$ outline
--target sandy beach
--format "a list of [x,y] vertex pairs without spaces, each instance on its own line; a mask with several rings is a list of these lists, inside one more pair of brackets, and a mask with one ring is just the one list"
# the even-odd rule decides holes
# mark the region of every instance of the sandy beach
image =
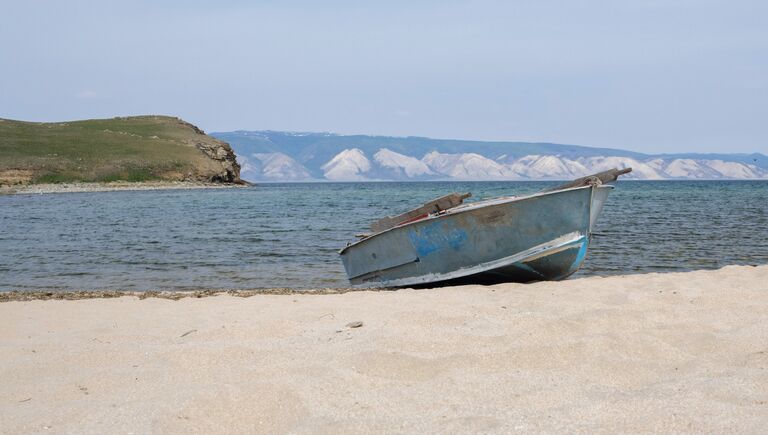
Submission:
[[508,432],[763,432],[768,425],[768,266],[731,266],[720,270],[575,279],[562,282],[331,294],[256,295],[249,297],[226,295],[175,300],[129,296],[106,299],[17,301],[0,303],[0,433],[227,433]]

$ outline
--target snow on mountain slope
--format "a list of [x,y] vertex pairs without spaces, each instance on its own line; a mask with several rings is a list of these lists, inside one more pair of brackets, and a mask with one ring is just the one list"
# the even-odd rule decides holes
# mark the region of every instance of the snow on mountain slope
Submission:
[[254,181],[259,179],[261,171],[260,172],[260,167],[256,167],[253,163],[248,157],[244,155],[236,154],[236,158],[241,167],[240,176],[242,180],[249,181]]
[[382,167],[394,170],[399,175],[403,175],[412,178],[429,175],[434,175],[434,172],[423,162],[418,159],[395,152],[385,148],[381,148],[373,157],[375,162]]
[[[633,166],[634,171],[626,178],[645,179],[768,179],[768,157],[765,153],[737,154],[718,153],[714,154],[685,153],[675,154],[646,154],[610,148],[592,148],[573,145],[521,142],[490,142],[430,139],[417,137],[398,137],[267,131],[238,131],[212,134],[231,144],[242,166],[241,173],[244,179],[273,181],[301,179],[308,172],[313,179],[358,180],[445,180],[457,179],[470,180],[539,179],[570,179],[615,167]],[[253,155],[259,153],[280,155],[260,160]],[[283,155],[295,160],[286,160]]]
[[714,170],[703,162],[690,159],[676,159],[670,162],[667,162],[663,170],[668,177],[693,178],[718,178],[720,175],[718,171]]
[[[338,153],[321,167],[325,179],[336,181],[397,180],[447,179],[472,180],[572,179],[614,168],[632,167],[633,171],[626,178],[658,180],[674,178],[695,179],[763,179],[768,178],[768,170],[744,163],[719,160],[654,158],[643,161],[627,157],[611,156],[580,157],[574,160],[557,155],[529,155],[518,158],[501,156],[496,161],[476,153],[442,153],[435,151],[427,153],[422,160],[381,147],[370,160],[360,148],[350,148]],[[264,153],[241,159],[243,179],[275,181],[294,181],[311,179],[311,171],[290,157],[281,153]]]
[[510,162],[508,166],[510,170],[527,178],[554,178],[559,179],[576,178],[588,175],[590,171],[582,164],[576,161],[558,156],[550,155],[528,155]]
[[753,165],[737,162],[731,162],[720,160],[696,159],[676,159],[668,160],[657,158],[644,162],[649,166],[653,168],[666,178],[705,179],[719,179],[723,178],[740,179],[759,179],[768,177],[768,171],[764,170]]
[[339,153],[321,167],[324,172],[325,179],[339,181],[363,181],[368,179],[364,174],[371,170],[371,163],[362,151],[356,147],[352,149],[346,149]]
[[628,167],[632,167],[632,172],[623,177],[638,179],[649,179],[649,180],[666,178],[661,172],[652,166],[628,157],[601,156],[595,157],[586,157],[578,158],[577,161],[586,167],[590,173],[600,172],[614,168],[622,169]]
[[728,162],[721,160],[705,160],[706,164],[711,168],[726,177],[743,179],[760,178],[768,178],[768,171],[759,168],[755,166],[736,162]]
[[248,181],[300,181],[311,180],[312,176],[308,169],[289,156],[281,153],[256,153],[249,155],[237,155],[237,159],[241,166],[241,179]]
[[645,161],[644,163],[653,169],[660,173],[663,172],[664,167],[668,163],[664,160],[659,158],[655,158],[657,159],[653,159]]
[[261,162],[261,179],[280,181],[298,181],[311,179],[311,175],[308,169],[294,159],[287,155],[282,153],[258,153],[251,155]]
[[481,155],[474,153],[452,154],[445,154],[434,151],[425,155],[421,160],[435,172],[442,174],[451,178],[463,180],[488,180],[519,179],[520,176],[504,165]]

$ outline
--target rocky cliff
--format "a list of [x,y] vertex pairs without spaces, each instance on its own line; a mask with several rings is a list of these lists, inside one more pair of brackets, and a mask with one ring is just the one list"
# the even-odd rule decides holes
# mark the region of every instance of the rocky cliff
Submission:
[[206,172],[190,175],[197,176],[199,180],[214,182],[236,183],[241,182],[240,177],[240,166],[237,161],[235,153],[228,143],[206,135],[204,131],[200,129],[196,126],[180,119],[176,118],[179,123],[184,126],[193,130],[197,135],[187,142],[193,145],[212,160],[219,163],[221,167],[221,171]]

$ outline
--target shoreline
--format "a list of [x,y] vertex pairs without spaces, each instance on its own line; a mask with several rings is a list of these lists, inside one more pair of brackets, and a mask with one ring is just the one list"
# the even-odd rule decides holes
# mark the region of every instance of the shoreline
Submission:
[[[455,287],[465,287],[471,285],[413,289],[408,287],[401,288],[389,287],[325,287],[309,288],[301,287],[247,288],[199,288],[184,290],[131,290],[109,289],[60,289],[56,288],[21,290],[0,290],[0,303],[13,302],[66,300],[70,301],[94,299],[108,299],[126,297],[132,297],[140,300],[152,298],[156,299],[177,300],[189,298],[203,298],[221,296],[229,296],[243,298],[264,295],[339,295],[356,292],[394,292],[410,290],[419,291],[449,289]],[[609,279],[632,279],[636,277],[714,273],[731,268],[740,268],[745,270],[756,269],[766,269],[766,279],[768,279],[768,264],[748,264],[746,265],[729,265],[716,269],[703,269],[683,271],[632,273],[617,275],[593,276],[585,276],[559,281],[542,281],[527,283],[503,283],[495,285],[474,285],[475,287],[516,286],[555,285],[559,283]]]
[[243,298],[247,298],[259,295],[324,295],[343,294],[351,292],[370,291],[374,292],[395,291],[399,289],[385,288],[341,288],[269,288],[247,289],[208,289],[186,290],[150,290],[146,291],[126,290],[22,290],[0,291],[0,303],[11,302],[63,300],[108,299],[126,297],[134,297],[140,300],[150,298],[173,300],[178,300],[188,298],[199,298],[212,297],[224,295]]
[[52,184],[40,184],[5,186],[0,186],[0,195],[23,195],[69,193],[98,192],[125,191],[166,190],[209,189],[240,188],[248,187],[250,184],[219,183],[197,182],[167,181],[131,182],[117,181],[101,183],[95,182],[62,183]]
[[341,294],[257,294],[247,298],[219,293],[173,300],[134,296],[103,299],[14,301],[0,304],[0,367],[5,379],[0,385],[0,414],[7,433],[213,433],[368,433],[375,432],[428,433],[595,432],[760,433],[768,424],[768,272],[768,265],[728,266],[718,270],[581,278],[557,282],[381,291],[354,291]]

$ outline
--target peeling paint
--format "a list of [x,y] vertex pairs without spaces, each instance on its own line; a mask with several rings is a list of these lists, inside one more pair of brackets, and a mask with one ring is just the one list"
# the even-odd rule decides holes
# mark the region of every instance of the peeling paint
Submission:
[[467,239],[467,234],[465,230],[456,226],[452,222],[446,221],[435,221],[423,226],[410,228],[408,232],[408,236],[417,252],[420,257],[425,257],[435,252],[448,248],[455,250],[460,249]]

